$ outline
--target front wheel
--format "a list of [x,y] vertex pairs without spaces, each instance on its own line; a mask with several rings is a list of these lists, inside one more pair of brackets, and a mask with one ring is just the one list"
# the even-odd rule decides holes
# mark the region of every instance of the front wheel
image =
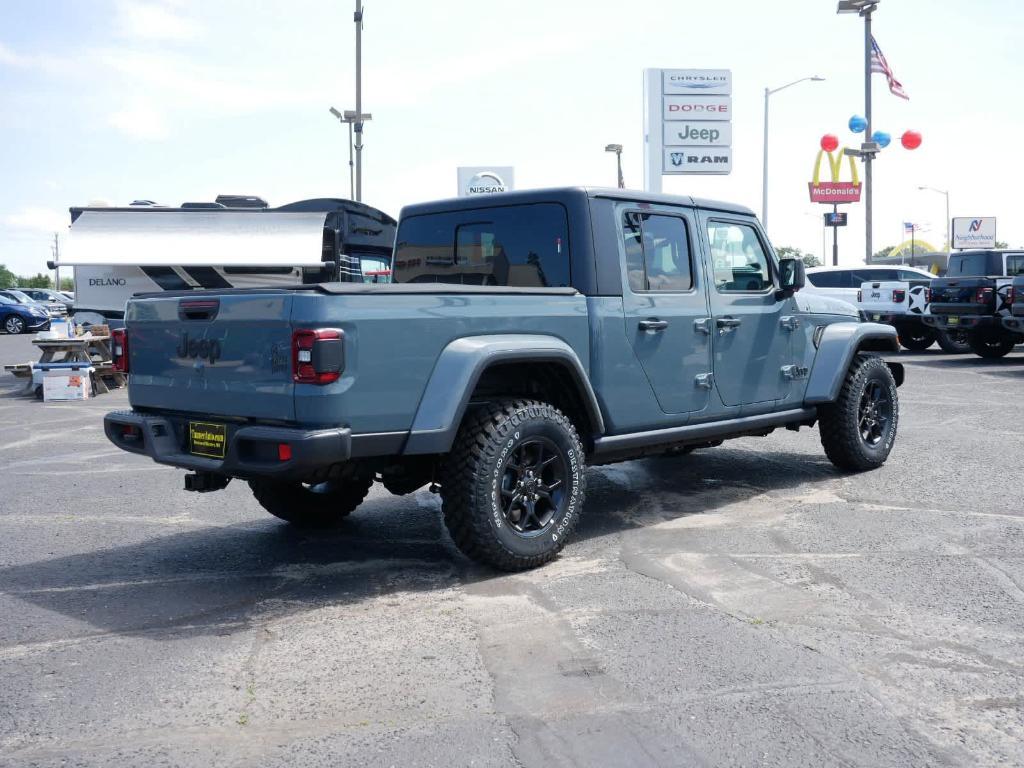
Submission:
[[1016,340],[1012,337],[996,331],[976,331],[968,334],[968,341],[971,351],[982,358],[991,359],[1002,358],[1012,350],[1016,344]]
[[25,330],[26,326],[24,319],[16,315],[11,315],[4,319],[3,327],[7,334],[22,334]]
[[944,352],[951,354],[965,354],[971,351],[969,340],[969,334],[962,330],[940,330],[937,334],[937,340],[940,347]]
[[502,570],[515,571],[536,567],[553,559],[565,544],[576,525],[583,502],[585,488],[583,447],[574,427],[563,413],[548,403],[528,400],[506,400],[484,406],[467,414],[452,449],[441,466],[441,491],[444,520],[456,545],[470,558]]
[[373,483],[373,475],[359,474],[340,479],[330,480],[315,484],[266,480],[250,480],[249,485],[255,498],[265,510],[277,517],[300,527],[328,527],[335,524],[355,510],[364,499]]
[[877,468],[883,464],[891,451],[896,437],[899,414],[899,407],[896,382],[887,364],[877,356],[858,354],[849,369],[837,400],[819,408],[819,430],[821,442],[827,456],[834,465],[842,469],[860,471]]

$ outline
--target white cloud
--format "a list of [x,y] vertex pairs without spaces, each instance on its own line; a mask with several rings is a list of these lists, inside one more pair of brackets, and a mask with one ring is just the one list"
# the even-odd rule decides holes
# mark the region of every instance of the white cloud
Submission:
[[17,230],[45,233],[59,232],[67,228],[69,221],[68,212],[60,212],[47,208],[35,206],[26,206],[13,213],[5,214],[0,219],[4,226]]
[[132,39],[159,40],[183,42],[193,40],[201,36],[203,28],[193,20],[178,14],[169,7],[167,3],[151,2],[138,2],[134,0],[121,0],[117,5],[116,26],[122,36]]
[[123,134],[132,138],[151,141],[162,140],[168,136],[168,131],[162,114],[155,109],[142,105],[137,105],[117,111],[109,116],[108,123]]

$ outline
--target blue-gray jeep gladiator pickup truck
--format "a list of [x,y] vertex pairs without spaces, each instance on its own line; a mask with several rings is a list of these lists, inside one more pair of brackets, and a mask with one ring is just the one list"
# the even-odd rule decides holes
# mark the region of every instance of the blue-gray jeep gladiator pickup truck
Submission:
[[468,556],[506,570],[534,567],[553,558],[570,537],[583,506],[586,466],[718,444],[726,439],[818,424],[824,450],[834,464],[849,471],[871,469],[884,463],[895,441],[902,367],[874,353],[897,351],[897,333],[891,326],[860,322],[852,305],[798,292],[805,280],[801,261],[777,259],[753,212],[735,205],[675,196],[570,187],[412,205],[402,211],[393,256],[393,285],[334,284],[136,296],[127,305],[126,330],[117,341],[118,364],[129,371],[131,411],[106,415],[105,434],[119,447],[189,471],[187,490],[217,491],[234,478],[247,480],[258,502],[274,515],[299,525],[329,524],[354,511],[376,480],[398,495],[432,483],[441,493],[444,518],[455,542]]

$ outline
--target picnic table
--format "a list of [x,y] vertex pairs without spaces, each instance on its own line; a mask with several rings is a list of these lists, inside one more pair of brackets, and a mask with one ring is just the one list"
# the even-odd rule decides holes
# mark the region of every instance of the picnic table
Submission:
[[[51,363],[70,363],[77,362],[90,365],[94,367],[93,384],[97,394],[107,393],[110,389],[105,379],[111,379],[116,386],[125,386],[125,374],[115,370],[113,366],[109,334],[74,338],[35,339],[31,342],[41,350],[40,364]],[[29,378],[25,391],[31,393],[33,389],[31,364],[5,365],[5,369],[17,376]]]

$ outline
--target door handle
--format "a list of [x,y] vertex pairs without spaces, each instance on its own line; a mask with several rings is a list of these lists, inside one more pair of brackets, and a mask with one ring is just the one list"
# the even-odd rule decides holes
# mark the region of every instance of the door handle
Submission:
[[741,319],[730,317],[716,318],[716,326],[720,331],[720,333],[727,333],[731,332],[741,325],[742,321]]
[[660,331],[666,329],[668,326],[668,321],[655,318],[652,318],[639,321],[638,328],[643,331]]

